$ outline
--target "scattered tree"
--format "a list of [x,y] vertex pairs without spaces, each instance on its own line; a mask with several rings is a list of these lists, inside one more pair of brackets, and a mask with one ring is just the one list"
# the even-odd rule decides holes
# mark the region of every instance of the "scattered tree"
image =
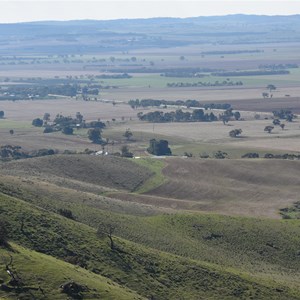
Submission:
[[4,111],[0,111],[0,117],[1,119],[4,118]]
[[38,127],[42,127],[43,125],[43,120],[39,118],[37,118],[32,121],[32,125]]
[[129,128],[128,127],[123,135],[127,140],[131,140],[130,139],[133,135],[133,134]]
[[64,126],[66,127],[63,127],[62,132],[67,135],[72,135],[73,133],[73,128],[68,126]]
[[50,133],[54,131],[54,129],[50,126],[46,126],[43,132],[44,133]]
[[235,137],[234,138],[238,136],[242,133],[242,129],[233,129],[235,130],[231,130],[229,133],[229,136],[231,137]]
[[12,135],[14,134],[14,130],[12,129],[8,132]]
[[241,116],[240,112],[238,111],[237,111],[233,113],[235,120],[239,120]]
[[285,124],[283,123],[281,123],[280,126],[283,131],[285,127]]
[[187,158],[193,157],[193,153],[188,152],[184,152],[184,156],[189,157]]
[[43,117],[43,120],[47,122],[50,120],[50,113],[45,113]]
[[170,155],[172,154],[171,150],[168,146],[168,141],[166,140],[162,140],[158,141],[155,139],[151,139],[149,142],[149,146],[147,150],[150,153],[154,155],[160,156],[161,155]]
[[264,131],[268,132],[270,134],[274,128],[274,126],[269,126],[271,125],[267,126],[264,128]]
[[121,156],[124,157],[131,158],[133,157],[133,153],[129,151],[129,148],[125,145],[121,147]]
[[274,118],[273,123],[275,126],[277,125],[281,125],[279,124],[281,123],[279,119],[275,119]]
[[269,93],[265,92],[263,92],[262,95],[264,99],[269,97]]
[[259,120],[261,118],[260,114],[255,114],[254,118],[257,120]]
[[106,223],[102,222],[98,225],[97,235],[101,238],[108,237],[110,241],[110,246],[111,250],[115,250],[115,246],[113,238],[113,233],[115,232],[115,228],[114,224],[110,223]]
[[215,158],[218,159],[223,159],[227,158],[228,155],[229,154],[223,151],[218,150],[214,155]]
[[92,128],[94,129],[89,129],[88,133],[88,137],[93,143],[100,144],[102,143],[102,138],[101,133],[102,135],[102,130],[99,128]]
[[75,220],[75,218],[71,210],[67,209],[59,209],[58,212],[59,214],[65,217],[70,219]]
[[76,115],[76,120],[79,122],[77,123],[82,123],[83,119],[83,115],[79,112],[77,112]]
[[269,88],[270,94],[273,90],[274,91],[277,89],[275,85],[271,84],[270,83],[267,87],[268,90]]

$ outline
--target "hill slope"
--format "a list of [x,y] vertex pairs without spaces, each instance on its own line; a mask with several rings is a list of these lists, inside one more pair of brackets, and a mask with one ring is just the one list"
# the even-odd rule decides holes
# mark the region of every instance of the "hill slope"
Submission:
[[[5,216],[10,225],[9,230],[11,238],[16,242],[31,249],[74,263],[103,276],[110,278],[121,285],[136,291],[139,295],[161,299],[220,299],[221,294],[223,299],[284,299],[300,299],[300,295],[297,290],[285,284],[277,284],[267,278],[258,280],[251,276],[233,269],[227,269],[220,266],[198,260],[194,260],[155,250],[151,247],[146,247],[114,237],[117,247],[114,251],[108,246],[107,241],[96,237],[95,230],[87,226],[37,208],[29,204],[14,198],[0,195],[1,211],[1,217]],[[0,276],[4,276],[3,268]],[[174,219],[175,223],[182,221]],[[164,235],[159,235],[162,239]]]
[[288,206],[297,201],[300,193],[300,161],[274,160],[208,160],[186,159],[167,159],[167,166],[163,169],[163,173],[167,180],[163,184],[146,193],[150,195],[170,199],[176,199],[194,201],[194,205],[190,202],[185,209],[196,209],[206,211],[211,211],[229,214],[274,217],[279,217],[279,209]]
[[[128,289],[120,286],[112,281],[100,275],[88,271],[84,269],[59,260],[47,255],[43,254],[24,248],[12,243],[10,249],[0,248],[0,256],[3,258],[0,262],[1,278],[10,291],[6,293],[0,289],[0,297],[4,297],[4,299],[54,299],[58,300],[63,299],[118,299],[122,299],[126,300],[133,299],[144,299]],[[20,287],[9,284],[11,277],[3,271],[10,262],[9,268],[20,278]],[[78,283],[78,290],[69,290],[67,284],[72,282]],[[65,292],[60,286],[66,285]]]
[[1,173],[14,176],[31,177],[69,184],[72,179],[73,185],[85,183],[104,187],[114,189],[134,190],[153,174],[147,168],[138,165],[127,159],[109,156],[74,155],[57,155],[53,156],[49,156],[10,162],[1,164]]

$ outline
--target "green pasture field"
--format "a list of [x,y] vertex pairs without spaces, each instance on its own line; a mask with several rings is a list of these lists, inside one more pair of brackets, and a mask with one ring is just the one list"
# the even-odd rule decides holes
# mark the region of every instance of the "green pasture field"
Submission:
[[[100,81],[104,85],[109,85],[118,86],[124,88],[131,88],[135,87],[144,88],[161,88],[174,89],[174,95],[177,89],[183,89],[188,91],[191,88],[187,87],[167,87],[167,83],[196,83],[200,82],[213,84],[217,81],[221,83],[228,78],[235,83],[240,81],[243,82],[243,86],[237,86],[238,88],[257,87],[267,87],[270,83],[280,87],[289,86],[297,86],[300,79],[300,71],[297,69],[290,69],[291,74],[281,75],[275,75],[237,76],[213,76],[208,73],[205,77],[201,78],[197,78],[171,77],[160,76],[160,74],[137,74],[139,75],[132,74],[133,77],[129,79],[101,79]],[[221,87],[215,87],[196,87],[200,90],[210,88],[208,89],[223,88]],[[232,87],[228,86],[229,90]]]
[[7,130],[14,129],[31,129],[35,128],[31,125],[31,122],[25,121],[18,121],[6,119],[0,119],[0,130],[4,130],[9,129]]
[[144,166],[150,169],[154,174],[154,175],[145,182],[139,187],[135,191],[135,192],[140,193],[145,193],[164,183],[165,179],[165,178],[162,173],[162,170],[165,165],[166,164],[162,161],[158,160],[155,161],[151,159],[144,158],[142,159],[136,159],[135,162],[142,166]]

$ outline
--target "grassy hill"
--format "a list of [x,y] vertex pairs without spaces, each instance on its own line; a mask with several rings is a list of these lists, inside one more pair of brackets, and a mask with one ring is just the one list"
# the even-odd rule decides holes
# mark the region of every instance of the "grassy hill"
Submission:
[[[11,249],[0,249],[0,254],[3,260],[0,262],[1,274],[1,279],[10,290],[7,294],[0,290],[0,295],[1,299],[68,299],[73,298],[82,299],[145,299],[127,288],[121,286],[102,276],[65,262],[54,258],[48,255],[42,254],[11,243]],[[21,282],[19,288],[14,288],[9,283],[11,277],[3,272],[5,265],[11,261],[12,257],[12,263],[9,267],[19,277]],[[72,291],[66,288],[64,293],[62,286],[66,285],[74,281],[79,286],[78,290]]]
[[151,176],[152,172],[146,168],[138,165],[129,160],[110,156],[71,155],[56,155],[18,161],[14,161],[7,163],[1,164],[1,172],[7,174],[15,176],[20,175],[20,176],[33,177],[50,181],[62,182],[62,185],[67,184],[71,184],[70,181],[74,184],[91,184],[108,188],[113,189],[129,190],[130,191],[135,189]]
[[[59,288],[59,284],[72,280],[89,288],[83,292],[83,299],[120,299],[118,292],[126,299],[138,299],[144,297],[148,299],[300,299],[299,222],[295,220],[279,220],[267,218],[232,216],[187,211],[188,206],[199,201],[195,196],[203,191],[196,187],[208,182],[220,184],[215,187],[225,204],[224,195],[230,195],[225,187],[235,188],[233,202],[228,201],[226,214],[234,203],[241,206],[253,200],[249,196],[255,188],[257,193],[282,187],[282,195],[297,191],[297,162],[254,160],[203,161],[172,158],[163,161],[152,159],[133,161],[125,159],[74,155],[76,156],[57,156],[18,161],[2,164],[0,179],[0,218],[8,222],[9,240],[13,251],[1,247],[0,279],[5,283],[9,281],[3,265],[9,254],[13,255],[16,268],[26,278],[26,286],[36,288],[49,289],[56,299],[65,299]],[[108,237],[97,235],[96,231],[99,226],[103,229],[111,227],[116,248],[111,250]],[[118,184],[128,172],[129,181],[135,174],[144,174],[142,178],[136,179],[127,184]],[[23,299],[30,299],[30,292],[40,296],[41,290],[29,289],[22,294]],[[64,209],[71,210],[74,220],[65,217],[59,212]],[[0,290],[0,297],[10,297],[16,299],[15,291],[8,293]],[[245,199],[239,199],[237,195],[244,189],[251,189],[248,195],[244,190]],[[186,196],[176,192],[177,185],[181,184]],[[52,275],[56,270],[64,270],[55,281]],[[212,207],[218,207],[217,199],[210,199]],[[172,209],[175,202],[187,205]],[[118,164],[123,176],[117,174]],[[111,194],[114,190],[113,196],[107,197],[107,191]],[[271,195],[266,201],[271,204]],[[172,189],[176,190],[170,199]],[[88,172],[89,168],[94,168],[92,172]],[[26,257],[29,263],[23,263]],[[70,170],[65,170],[69,164]]]
[[[218,299],[221,292],[223,299],[282,299],[282,295],[289,299],[300,299],[297,289],[283,282],[279,283],[266,277],[262,279],[243,272],[210,262],[205,262],[199,259],[191,259],[189,255],[176,255],[155,249],[155,243],[145,246],[114,237],[118,250],[111,250],[106,239],[97,238],[95,230],[85,225],[37,208],[29,204],[14,198],[6,196],[1,196],[1,215],[6,217],[10,225],[9,230],[11,238],[15,242],[30,249],[67,261],[85,268],[95,273],[107,277],[121,285],[136,291],[139,295],[161,299],[173,299],[177,297],[181,299]],[[144,228],[134,227],[141,237],[147,234],[144,230],[151,222],[156,227],[157,235],[163,240],[163,233],[168,234],[174,226],[167,226],[168,231],[160,232],[167,224],[166,219],[162,222],[158,220],[149,220],[144,223]],[[183,231],[187,230],[179,224],[183,221],[172,217],[169,221],[177,223]],[[1,277],[6,272],[2,268]],[[182,244],[174,240],[173,243]],[[128,228],[131,223],[127,222]],[[23,219],[23,230],[21,225]],[[176,229],[178,239],[178,230]]]

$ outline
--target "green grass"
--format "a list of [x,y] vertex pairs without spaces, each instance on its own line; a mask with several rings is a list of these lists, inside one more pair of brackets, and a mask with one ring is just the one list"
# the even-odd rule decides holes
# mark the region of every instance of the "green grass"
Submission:
[[134,191],[137,193],[141,193],[139,194],[145,193],[155,188],[164,183],[166,179],[165,178],[162,173],[162,170],[165,165],[165,162],[158,159],[150,158],[142,158],[134,160],[136,163],[147,168],[152,171],[155,174],[147,180],[139,187]]
[[[274,220],[258,218],[231,217],[222,215],[182,212],[167,214],[155,209],[151,212],[143,208],[137,203],[127,203],[97,195],[98,190],[84,177],[87,192],[83,192],[75,182],[73,186],[68,183],[74,176],[60,183],[61,187],[51,181],[57,170],[59,159],[55,162],[44,157],[39,164],[40,172],[38,176],[31,173],[37,161],[20,161],[3,165],[15,172],[19,166],[25,173],[15,173],[19,178],[2,175],[0,190],[11,197],[0,194],[0,218],[5,218],[10,224],[9,228],[11,240],[24,247],[77,265],[111,280],[120,285],[126,287],[147,298],[151,296],[163,299],[300,299],[299,220]],[[124,162],[128,169],[133,162],[154,175],[135,190],[135,197],[147,192],[163,183],[165,179],[162,173],[166,161],[152,158],[143,158]],[[108,239],[97,239],[96,230],[100,224],[114,224],[114,239],[118,250],[112,251],[109,246]],[[67,219],[55,213],[61,208],[73,211],[76,221]],[[85,157],[73,157],[81,160],[76,164],[88,166]],[[24,232],[21,231],[21,219],[24,219]],[[71,165],[72,156],[68,156],[67,165]],[[93,279],[85,284],[93,286]],[[0,279],[4,275],[0,268]],[[76,166],[67,172],[74,172]],[[115,296],[107,299],[119,299]],[[45,282],[53,280],[46,278]]]
[[33,127],[30,122],[22,121],[14,121],[6,119],[0,119],[0,129],[9,129],[7,130],[14,129],[28,129],[33,128]]
[[[102,222],[114,222],[118,228],[115,235],[127,234],[131,231],[131,240],[135,234],[137,242],[133,243],[120,238],[114,237],[118,250],[112,251],[108,245],[108,241],[96,237],[95,230],[85,225],[39,209],[29,204],[11,197],[1,196],[1,214],[5,216],[10,224],[10,236],[15,242],[33,250],[76,264],[112,280],[135,291],[140,295],[147,297],[153,296],[162,299],[221,299],[236,299],[300,299],[299,290],[293,286],[293,274],[299,269],[297,261],[290,269],[290,277],[285,280],[276,278],[277,273],[271,278],[240,269],[236,266],[248,256],[258,259],[257,266],[263,261],[259,261],[259,250],[266,251],[269,246],[262,247],[261,240],[265,243],[263,235],[254,246],[253,242],[257,237],[257,229],[261,230],[267,224],[249,220],[242,222],[237,218],[226,218],[209,215],[168,215],[146,218],[131,218],[114,214],[107,214],[102,216]],[[268,235],[268,241],[273,238],[279,233],[281,237],[276,245],[281,250],[277,253],[270,248],[270,253],[261,253],[261,257],[269,256],[265,261],[281,267],[280,271],[283,275],[285,271],[284,263],[289,268],[296,255],[290,255],[297,247],[298,242],[297,235],[298,225],[294,223],[282,223],[278,227],[271,223],[264,232]],[[237,257],[237,264],[230,267],[219,260],[228,254]],[[221,239],[209,240],[205,238],[212,233],[224,235]],[[20,232],[20,218],[24,218],[24,231]],[[203,260],[203,253],[209,254],[211,259]],[[286,243],[290,245],[288,249],[281,249]],[[246,233],[250,230],[252,238]],[[0,277],[5,276],[2,270]],[[283,291],[278,292],[277,288]]]
[[[168,83],[176,83],[178,82],[187,83],[208,82],[213,83],[216,81],[223,82],[228,77],[222,76],[218,76],[208,75],[207,77],[201,78],[179,77],[181,78],[173,77],[165,77],[158,74],[152,75],[146,74],[144,75],[134,76],[129,79],[107,79],[103,80],[105,85],[116,85],[120,87],[124,87],[133,88],[131,87],[150,88],[167,88],[167,82]],[[246,76],[229,76],[230,80],[234,82],[241,81],[243,82],[243,86],[256,86],[265,87],[271,83],[277,85],[295,85],[299,82],[300,76],[298,69],[290,69],[291,74],[281,75],[268,75]],[[176,93],[176,89],[183,89],[181,88],[168,88]],[[187,90],[190,88],[186,88]]]
[[[12,256],[13,262],[11,268],[15,271],[24,283],[24,291],[12,291],[8,296],[13,299],[33,299],[32,297],[36,297],[35,299],[69,299],[68,295],[62,292],[60,286],[68,282],[73,281],[82,286],[88,288],[81,293],[84,299],[143,299],[134,292],[125,287],[121,287],[113,281],[84,269],[54,258],[50,256],[30,250],[11,242],[9,250],[0,247],[0,254],[2,258],[0,262],[1,278],[7,285],[11,277],[1,271],[5,268],[4,263],[8,263]],[[0,290],[0,297],[5,297],[8,295]]]

